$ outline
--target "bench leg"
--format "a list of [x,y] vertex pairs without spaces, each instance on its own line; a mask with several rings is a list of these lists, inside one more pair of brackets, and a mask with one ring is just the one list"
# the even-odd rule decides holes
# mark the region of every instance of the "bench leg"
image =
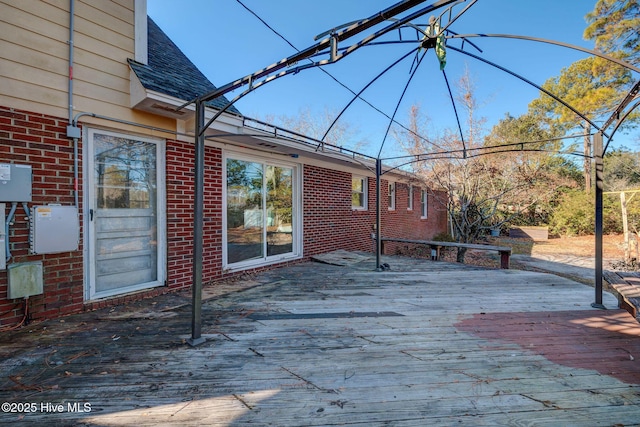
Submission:
[[500,252],[501,258],[501,264],[500,268],[503,269],[509,269],[509,264],[510,254],[507,252]]

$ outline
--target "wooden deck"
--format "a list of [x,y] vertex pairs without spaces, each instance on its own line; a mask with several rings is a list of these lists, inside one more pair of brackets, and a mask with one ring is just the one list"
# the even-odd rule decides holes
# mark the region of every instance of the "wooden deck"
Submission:
[[203,332],[208,341],[194,349],[184,342],[190,333],[189,295],[171,295],[115,309],[94,312],[28,326],[22,330],[0,336],[0,402],[30,405],[34,413],[0,413],[0,425],[27,425],[148,426],[152,425],[211,426],[453,426],[624,426],[640,424],[640,325],[625,311],[616,309],[616,298],[605,293],[606,310],[592,309],[594,289],[554,275],[513,270],[486,270],[462,265],[385,256],[392,270],[375,273],[372,257],[355,257],[341,266],[311,262],[263,273],[230,285],[247,289],[216,296],[216,288],[206,290],[210,298],[203,304]]

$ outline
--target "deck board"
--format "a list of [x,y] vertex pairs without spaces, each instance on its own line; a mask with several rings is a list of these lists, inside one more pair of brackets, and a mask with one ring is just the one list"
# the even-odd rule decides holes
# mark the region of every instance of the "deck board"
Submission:
[[[341,266],[315,263],[300,264],[254,275],[242,292],[206,293],[214,296],[203,303],[203,334],[208,340],[194,349],[185,343],[190,331],[189,295],[170,295],[113,309],[97,311],[32,325],[0,337],[0,400],[10,402],[90,402],[90,413],[0,413],[0,423],[22,422],[37,425],[130,425],[231,426],[254,425],[293,426],[352,426],[549,425],[637,425],[640,419],[640,324],[625,311],[616,308],[616,298],[605,293],[606,310],[591,309],[594,289],[554,275],[513,270],[495,270],[399,257],[383,257],[393,270],[375,273],[370,257],[360,255],[362,261]],[[144,316],[155,311],[173,314],[169,316]]]

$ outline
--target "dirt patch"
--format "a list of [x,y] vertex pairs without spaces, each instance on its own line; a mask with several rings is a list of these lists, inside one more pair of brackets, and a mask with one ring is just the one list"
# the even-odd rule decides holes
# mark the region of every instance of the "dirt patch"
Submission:
[[[595,236],[581,236],[579,237],[566,237],[550,239],[546,241],[533,242],[531,255],[545,254],[560,255],[569,255],[576,256],[593,257],[595,253]],[[623,235],[605,235],[603,238],[603,255],[605,258],[618,259],[624,259]]]

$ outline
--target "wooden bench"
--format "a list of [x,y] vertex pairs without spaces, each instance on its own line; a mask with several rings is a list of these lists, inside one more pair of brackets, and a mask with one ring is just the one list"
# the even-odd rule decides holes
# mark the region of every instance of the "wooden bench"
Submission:
[[384,253],[384,246],[385,242],[391,242],[406,243],[420,245],[425,245],[429,246],[432,252],[432,260],[440,260],[440,249],[443,247],[467,248],[467,249],[496,251],[500,253],[500,269],[509,269],[509,261],[512,251],[512,247],[488,245],[440,241],[419,240],[395,238],[381,238],[381,253]]

